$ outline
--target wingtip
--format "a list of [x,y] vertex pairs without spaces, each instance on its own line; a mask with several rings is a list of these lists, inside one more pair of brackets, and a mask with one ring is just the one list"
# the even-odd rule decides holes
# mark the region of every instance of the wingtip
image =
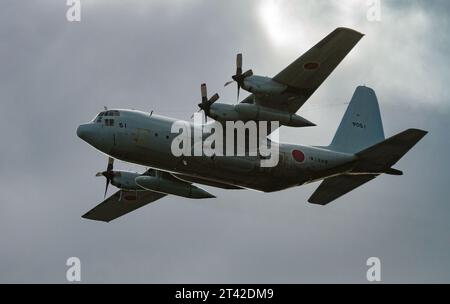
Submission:
[[101,219],[90,217],[90,212],[87,213],[81,216],[81,218],[88,220],[103,222],[108,223],[111,221],[109,220]]
[[397,170],[399,169],[392,168],[388,168],[384,173],[388,175],[401,176],[404,174],[403,171]]
[[424,134],[425,135],[429,133],[429,131],[420,129],[415,129],[415,130]]
[[410,132],[412,132],[416,133],[421,137],[427,136],[426,135],[430,132],[428,131],[416,128],[412,128],[407,130]]
[[307,202],[312,205],[321,206],[322,206],[322,207],[326,205],[325,203],[318,201],[314,200],[313,198],[309,198]]
[[337,28],[336,29],[336,30],[341,31],[346,31],[354,33],[359,35],[360,37],[361,35],[361,38],[365,36],[365,34],[358,31],[354,29],[346,27],[339,27]]

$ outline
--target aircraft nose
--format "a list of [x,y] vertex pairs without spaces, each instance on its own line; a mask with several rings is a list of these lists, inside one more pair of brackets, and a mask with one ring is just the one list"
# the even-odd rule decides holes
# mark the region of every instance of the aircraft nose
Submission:
[[86,125],[81,125],[79,126],[78,127],[76,132],[78,137],[84,140],[86,139],[86,136],[88,132],[87,128],[89,127]]
[[[76,131],[78,137],[87,143],[104,152],[109,151],[110,147],[112,144],[112,140],[110,141],[105,140],[105,135],[102,133],[101,126],[92,123],[83,124],[79,125]],[[111,134],[111,140],[113,137]]]

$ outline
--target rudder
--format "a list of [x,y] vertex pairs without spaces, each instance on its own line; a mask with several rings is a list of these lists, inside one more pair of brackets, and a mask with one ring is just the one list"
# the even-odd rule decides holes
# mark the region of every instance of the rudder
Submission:
[[384,140],[385,138],[378,101],[374,90],[368,87],[362,86],[358,86],[355,91],[348,107],[339,126],[330,146],[328,148],[336,151],[350,153],[355,153],[374,145]]

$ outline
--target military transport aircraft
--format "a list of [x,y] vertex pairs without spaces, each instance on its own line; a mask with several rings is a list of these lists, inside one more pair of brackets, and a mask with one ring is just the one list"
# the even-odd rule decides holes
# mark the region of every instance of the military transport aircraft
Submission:
[[[215,197],[194,183],[226,189],[251,189],[267,192],[277,191],[317,181],[323,181],[308,201],[313,204],[325,205],[383,174],[402,175],[402,172],[392,167],[428,132],[416,129],[410,129],[389,138],[385,139],[377,97],[371,88],[361,86],[356,89],[330,146],[318,147],[269,142],[278,148],[279,158],[275,167],[261,167],[260,156],[174,156],[171,152],[171,143],[177,135],[170,131],[176,119],[134,110],[114,109],[102,111],[90,123],[79,125],[77,135],[95,148],[110,156],[106,171],[96,174],[106,178],[105,198],[110,183],[120,190],[85,214],[83,218],[108,222],[168,195],[197,199]],[[337,28],[298,59],[272,78],[253,75],[252,70],[242,73],[242,55],[238,54],[236,61],[236,74],[231,78],[237,83],[238,89],[242,89],[253,93],[236,105],[218,103],[218,94],[208,99],[205,85],[201,86],[202,100],[199,106],[206,116],[220,123],[231,121],[276,121],[280,126],[301,127],[313,126],[313,123],[296,114],[299,109],[318,88],[364,35],[356,31],[346,28]],[[143,173],[114,170],[113,166],[114,158],[151,168]],[[193,129],[200,127],[190,122],[186,122]]]

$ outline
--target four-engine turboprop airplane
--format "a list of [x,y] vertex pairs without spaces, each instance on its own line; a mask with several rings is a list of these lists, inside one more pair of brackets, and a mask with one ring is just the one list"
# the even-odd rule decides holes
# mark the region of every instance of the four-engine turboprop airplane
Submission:
[[[179,134],[172,133],[172,127],[178,120],[150,113],[123,109],[106,110],[100,113],[90,123],[79,125],[77,135],[92,146],[110,156],[106,171],[96,174],[106,177],[105,198],[109,183],[119,188],[117,192],[85,214],[84,218],[108,222],[167,195],[173,195],[189,198],[211,198],[215,196],[193,184],[200,184],[227,189],[252,189],[267,192],[277,191],[317,181],[324,180],[308,201],[314,204],[325,205],[382,174],[402,175],[402,171],[392,168],[427,132],[416,129],[410,129],[389,138],[385,139],[377,98],[373,90],[362,85],[356,89],[330,146],[318,147],[269,142],[278,150],[278,161],[274,167],[261,167],[261,156],[175,156],[172,152],[172,143]],[[242,73],[242,55],[237,56],[237,71],[233,78],[240,88],[253,93],[237,105],[217,103],[218,95],[207,99],[206,86],[202,84],[202,101],[199,106],[206,116],[224,124],[229,121],[275,121],[282,125],[294,127],[310,126],[314,124],[295,114],[364,35],[348,28],[338,28],[273,78],[254,76],[252,71]],[[143,173],[138,173],[114,170],[112,158],[152,168]],[[205,127],[185,122],[193,130]]]

